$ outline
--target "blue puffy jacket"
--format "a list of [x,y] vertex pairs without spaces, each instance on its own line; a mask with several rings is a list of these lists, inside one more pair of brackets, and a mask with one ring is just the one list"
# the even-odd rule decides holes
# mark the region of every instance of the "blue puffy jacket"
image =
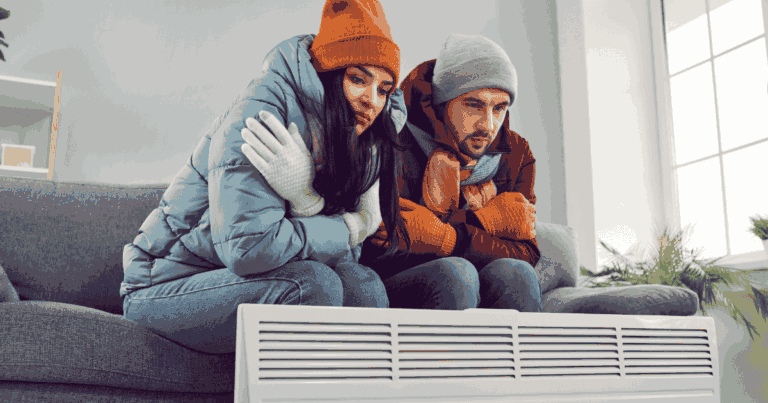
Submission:
[[[315,154],[314,142],[322,140],[323,87],[307,53],[315,35],[299,35],[279,44],[265,58],[261,76],[250,83],[227,111],[216,120],[200,142],[185,165],[170,183],[159,205],[144,222],[133,242],[125,246],[123,255],[124,279],[120,289],[121,296],[152,285],[226,267],[239,276],[267,272],[296,260],[314,260],[332,267],[343,261],[358,261],[361,247],[349,248],[349,232],[341,216],[290,217],[285,201],[274,192],[259,172],[242,153],[240,147],[244,142],[240,133],[247,117],[257,118],[258,111],[266,110],[281,120],[286,127],[291,121],[296,124],[309,149]],[[399,132],[406,119],[402,92],[398,89],[390,97],[386,105]]]

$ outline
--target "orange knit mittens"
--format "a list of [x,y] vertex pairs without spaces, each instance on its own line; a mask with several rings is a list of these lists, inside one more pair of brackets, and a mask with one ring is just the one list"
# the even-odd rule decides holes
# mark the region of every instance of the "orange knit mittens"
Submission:
[[[405,228],[410,238],[411,244],[411,252],[419,254],[436,254],[440,256],[449,256],[455,247],[457,238],[456,230],[451,225],[442,222],[427,208],[404,198],[400,198],[400,213],[405,223]],[[384,246],[387,234],[382,224],[373,236],[372,242],[379,246]],[[404,251],[405,243],[401,236],[399,248]]]
[[504,192],[491,199],[484,207],[479,209],[474,212],[480,222],[487,231],[495,235],[515,240],[528,240],[532,239],[536,236],[535,227],[535,222],[536,218],[535,207],[520,192]]

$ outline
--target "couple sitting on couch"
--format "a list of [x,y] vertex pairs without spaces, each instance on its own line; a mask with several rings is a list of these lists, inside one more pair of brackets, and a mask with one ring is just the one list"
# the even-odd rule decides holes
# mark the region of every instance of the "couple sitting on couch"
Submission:
[[164,194],[159,206],[147,217],[134,241],[123,248],[124,279],[120,289],[125,317],[189,348],[208,353],[234,352],[237,306],[243,303],[443,309],[504,308],[537,313],[541,308],[540,283],[533,269],[541,255],[535,237],[534,159],[526,140],[509,128],[508,110],[517,99],[517,75],[509,58],[498,45],[481,36],[450,35],[436,59],[418,65],[398,87],[399,53],[378,0],[326,0],[318,35],[300,35],[279,44],[265,59],[261,77],[252,81],[228,111],[216,120]]

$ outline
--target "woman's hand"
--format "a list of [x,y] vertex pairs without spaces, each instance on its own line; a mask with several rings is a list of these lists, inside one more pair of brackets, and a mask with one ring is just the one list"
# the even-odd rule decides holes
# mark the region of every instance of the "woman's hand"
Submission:
[[342,216],[350,232],[350,247],[355,246],[377,231],[382,221],[379,202],[379,179],[361,196],[360,207],[356,213],[344,213]]
[[260,111],[259,116],[269,130],[253,118],[246,118],[246,128],[242,128],[241,135],[246,142],[241,147],[242,152],[254,166],[264,177],[273,190],[282,198],[289,201],[293,215],[298,216],[311,216],[320,212],[324,206],[324,199],[314,190],[312,183],[315,174],[313,161],[309,152],[294,123],[290,124],[287,130],[277,118],[265,111]]

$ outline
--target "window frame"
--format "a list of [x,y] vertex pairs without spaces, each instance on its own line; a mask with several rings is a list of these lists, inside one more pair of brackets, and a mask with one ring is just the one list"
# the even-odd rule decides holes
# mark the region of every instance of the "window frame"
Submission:
[[[669,73],[663,15],[663,0],[648,0],[648,7],[651,40],[652,70],[655,89],[655,99],[657,139],[659,149],[660,179],[663,203],[664,221],[670,225],[672,232],[681,230],[681,224],[678,187],[676,169],[679,168],[675,161],[675,154],[670,81],[672,75]],[[720,185],[722,189],[726,253],[722,260],[740,259],[749,262],[765,261],[763,251],[732,254],[725,188],[725,182],[723,159],[724,153],[722,148],[719,109],[715,101],[718,143],[718,150],[715,156],[709,156],[705,158],[718,158],[720,166]],[[708,21],[710,56],[707,61],[713,63],[712,78],[715,98],[717,98],[717,84],[715,80],[714,63],[715,57],[721,56],[723,52],[715,55],[712,48],[711,27]],[[768,0],[761,0],[763,17],[766,51],[768,55]],[[768,140],[761,140],[757,143],[749,143],[727,151],[726,154],[743,148],[757,145]],[[753,39],[724,52],[728,53],[753,41]],[[707,13],[709,20],[710,0],[704,0]],[[698,159],[678,165],[684,166],[701,161]],[[692,67],[680,71],[686,71]]]

